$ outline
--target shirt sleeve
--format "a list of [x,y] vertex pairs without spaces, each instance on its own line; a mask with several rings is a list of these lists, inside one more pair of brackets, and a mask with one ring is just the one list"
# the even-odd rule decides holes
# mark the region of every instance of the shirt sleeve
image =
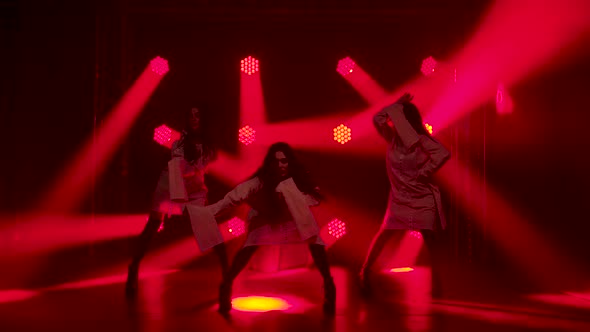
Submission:
[[403,105],[399,104],[394,104],[383,109],[383,110],[392,121],[394,127],[397,134],[401,140],[402,144],[407,148],[409,148],[419,142],[420,136],[414,129],[408,121],[403,113]]
[[450,152],[441,144],[434,138],[422,135],[420,138],[420,143],[424,151],[429,155],[429,159],[419,171],[418,177],[423,178],[427,178],[431,177],[433,173],[437,171],[450,157]]
[[311,195],[302,193],[297,187],[292,177],[291,177],[279,183],[277,187],[276,191],[285,195],[288,192],[295,192],[300,194],[305,204],[309,206],[315,206],[319,205],[319,201],[312,196]]
[[319,200],[318,200],[312,196],[307,194],[304,194],[305,199],[308,206],[318,206],[320,204]]
[[[180,146],[181,140],[177,140],[173,142],[171,149],[171,160],[175,160],[175,164],[179,169],[180,173],[184,177],[189,177],[194,175],[194,169],[191,164],[184,159],[184,151],[182,146]],[[169,166],[170,168],[170,163]]]
[[246,200],[252,195],[256,193],[261,187],[261,183],[258,178],[254,178],[240,184],[228,193],[226,194],[224,198],[217,202],[206,207],[214,216],[217,216],[228,209],[232,207],[236,206],[240,204]]
[[173,142],[171,150],[171,158],[184,158],[183,150],[181,146],[180,148],[180,140],[177,140]]
[[388,117],[387,112],[386,114],[385,108],[380,111],[374,115],[373,119],[373,123],[377,131],[388,143],[392,141],[395,135],[393,128],[387,123]]

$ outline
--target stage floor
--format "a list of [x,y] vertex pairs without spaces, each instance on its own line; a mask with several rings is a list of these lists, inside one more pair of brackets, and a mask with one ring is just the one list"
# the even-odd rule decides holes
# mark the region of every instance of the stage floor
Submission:
[[219,282],[219,270],[213,259],[205,259],[181,270],[143,270],[140,276],[140,288],[135,299],[127,299],[124,294],[124,272],[36,289],[7,289],[0,291],[0,331],[218,331],[504,331],[540,330],[545,331],[590,331],[590,298],[587,293],[531,294],[520,294],[504,289],[492,287],[478,276],[446,282],[444,299],[432,300],[429,289],[430,271],[428,267],[416,267],[414,271],[403,273],[379,273],[373,279],[375,294],[371,299],[364,299],[360,295],[354,273],[338,266],[332,268],[337,288],[337,313],[335,317],[325,317],[322,312],[322,281],[317,270],[304,268],[272,273],[265,273],[248,270],[240,275],[234,285],[234,306],[239,305],[237,298],[256,296],[274,297],[283,302],[284,308],[265,312],[248,312],[234,309],[227,318],[216,312],[217,289]]

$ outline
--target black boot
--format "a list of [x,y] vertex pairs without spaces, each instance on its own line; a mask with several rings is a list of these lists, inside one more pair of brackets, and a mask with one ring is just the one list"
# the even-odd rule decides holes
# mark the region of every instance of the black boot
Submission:
[[139,265],[137,264],[131,263],[128,268],[128,273],[126,283],[125,291],[127,296],[130,297],[134,296],[137,294],[138,286],[138,273]]
[[335,315],[336,311],[336,288],[334,283],[333,278],[329,277],[331,278],[324,280],[324,298],[323,309],[325,314],[331,316]]
[[128,269],[128,274],[126,284],[126,294],[133,297],[136,293],[138,288],[138,272],[140,263],[148,248],[150,241],[157,232],[159,226],[164,220],[164,215],[155,211],[151,211],[148,220],[142,232],[137,239],[137,243],[134,251],[133,257]]
[[218,257],[220,263],[221,271],[222,278],[226,278],[227,275],[228,277],[229,271],[229,265],[227,255],[227,251],[225,243],[221,243],[213,247],[213,249],[215,253]]
[[359,277],[359,284],[361,295],[362,297],[366,298],[370,298],[372,294],[372,292],[370,280],[369,275],[369,271],[365,269],[362,269],[359,274],[358,279]]
[[228,313],[232,308],[231,298],[232,292],[232,282],[224,281],[220,284],[219,291],[219,296],[218,303],[219,301],[218,311],[223,314]]
[[223,281],[220,286],[219,291],[219,304],[218,311],[223,314],[228,313],[232,309],[231,298],[232,289],[233,281],[243,269],[247,264],[253,253],[257,250],[258,246],[248,246],[239,250],[234,259],[230,267],[228,272],[224,274]]

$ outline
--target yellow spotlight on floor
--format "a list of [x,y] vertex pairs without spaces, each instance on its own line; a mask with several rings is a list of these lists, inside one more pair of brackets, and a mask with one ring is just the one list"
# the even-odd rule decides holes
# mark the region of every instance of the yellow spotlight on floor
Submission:
[[291,306],[288,302],[280,298],[269,297],[259,296],[249,296],[247,297],[233,298],[232,303],[233,308],[240,311],[251,312],[266,312],[276,310],[280,311],[289,309]]

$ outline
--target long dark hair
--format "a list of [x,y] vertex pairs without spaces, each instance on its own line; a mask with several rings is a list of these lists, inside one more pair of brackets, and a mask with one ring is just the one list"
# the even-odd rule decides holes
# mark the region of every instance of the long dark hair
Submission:
[[[185,113],[185,128],[181,136],[180,143],[179,145],[183,147],[184,151],[184,158],[189,162],[194,162],[203,156],[211,158],[215,158],[215,149],[211,143],[204,127],[203,115],[204,111],[202,107],[198,107],[200,121],[199,128],[195,130],[190,127],[190,120],[192,109]],[[202,144],[202,153],[196,149],[196,144]]]
[[280,206],[275,191],[278,184],[283,180],[279,175],[277,161],[275,157],[277,152],[283,152],[288,160],[288,176],[292,177],[297,187],[302,193],[310,195],[319,200],[324,198],[319,192],[318,186],[312,180],[310,175],[298,160],[292,148],[287,143],[279,142],[270,146],[262,165],[250,178],[258,177],[262,184],[262,187],[259,192],[262,199],[267,202],[267,206],[271,209]]
[[425,135],[429,137],[431,136],[429,132],[426,129],[424,125],[423,120],[417,107],[412,103],[408,102],[403,104],[403,112],[405,117],[413,128],[418,134]]

